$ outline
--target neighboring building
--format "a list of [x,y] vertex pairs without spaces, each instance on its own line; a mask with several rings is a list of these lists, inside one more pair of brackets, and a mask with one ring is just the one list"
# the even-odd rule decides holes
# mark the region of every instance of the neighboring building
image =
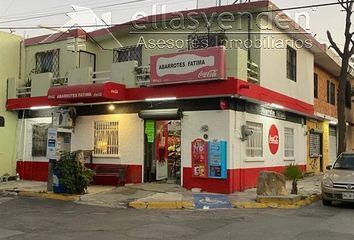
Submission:
[[12,112],[6,111],[6,107],[8,82],[19,78],[20,72],[20,60],[21,38],[15,35],[3,32],[0,32],[0,176],[5,174],[16,175],[16,154],[15,152],[17,139],[16,138],[16,129],[18,120],[16,112]]
[[[326,171],[326,166],[334,163],[337,157],[338,141],[337,126],[338,122],[337,113],[337,97],[340,71],[341,69],[340,62],[338,62],[337,57],[329,50],[325,53],[315,55],[315,63],[313,80],[314,86],[314,116],[308,117],[307,119],[308,135],[308,145],[307,149],[308,153],[307,166],[307,171],[316,173]],[[348,129],[347,134],[348,146],[348,150],[350,150],[351,140],[352,137],[350,124],[353,120],[352,104],[351,99],[351,92],[347,92],[346,97],[347,121]],[[351,90],[351,85],[349,80],[348,83],[348,89]],[[350,81],[354,77],[350,75]]]
[[[347,108],[347,114],[346,112],[347,120],[347,150],[350,151],[354,151],[354,108],[353,104],[354,100],[354,79],[352,79],[351,82],[351,104],[352,104],[350,109]],[[349,107],[349,100],[348,99],[347,103]],[[349,93],[346,94],[349,95]]]
[[[31,78],[31,88],[23,87],[25,83],[20,81],[18,94],[8,101],[7,109],[18,112],[21,117],[18,122],[18,155],[17,168],[23,179],[47,180],[48,162],[46,155],[47,130],[52,123],[58,128],[58,141],[61,149],[72,150],[92,150],[92,159],[87,161],[87,165],[93,168],[102,164],[127,165],[127,183],[137,183],[168,179],[180,182],[186,188],[200,187],[205,191],[228,193],[256,186],[257,174],[263,170],[282,171],[286,165],[293,163],[305,171],[307,164],[308,127],[305,118],[314,115],[314,55],[327,55],[326,48],[307,34],[298,34],[294,40],[294,31],[300,31],[294,22],[290,22],[290,29],[280,30],[272,25],[273,41],[280,40],[287,42],[282,48],[275,49],[264,46],[260,48],[232,48],[228,45],[235,35],[242,40],[262,40],[269,35],[268,30],[250,28],[257,23],[248,21],[249,16],[241,15],[241,27],[237,29],[239,22],[232,23],[239,33],[222,31],[216,25],[208,29],[202,24],[195,33],[189,34],[170,29],[163,34],[149,25],[142,34],[128,34],[135,30],[127,24],[111,27],[114,38],[104,29],[87,34],[79,30],[73,30],[68,33],[25,39],[24,73]],[[278,9],[269,0],[249,3],[195,10],[200,13],[244,12],[255,12]],[[149,43],[157,39],[174,42],[188,42],[183,48],[151,48],[141,43],[141,36]],[[295,40],[311,42],[312,48],[297,48],[292,45]],[[153,20],[164,21],[173,18],[173,14],[147,18],[147,23]],[[114,183],[115,179],[106,178],[96,179],[96,183]],[[118,41],[125,46],[119,46]]]

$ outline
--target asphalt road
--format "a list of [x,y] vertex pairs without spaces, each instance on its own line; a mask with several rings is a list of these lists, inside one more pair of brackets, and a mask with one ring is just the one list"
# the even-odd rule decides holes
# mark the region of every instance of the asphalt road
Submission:
[[0,198],[0,239],[32,239],[37,240],[48,239],[52,240],[79,239],[95,239],[99,240],[110,239],[118,240],[131,239],[174,239],[227,240],[231,239],[246,240],[256,239],[261,240],[290,240],[294,239],[325,240],[329,239],[350,240],[354,239],[354,206],[347,206],[325,207],[319,202],[307,207],[295,210],[265,209],[261,210],[241,209],[219,210],[151,210],[117,209],[74,204],[76,203],[18,197],[12,198]]

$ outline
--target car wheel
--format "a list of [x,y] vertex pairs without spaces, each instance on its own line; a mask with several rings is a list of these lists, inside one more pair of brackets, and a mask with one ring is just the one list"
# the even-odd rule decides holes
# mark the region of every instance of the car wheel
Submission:
[[331,201],[323,199],[322,198],[322,202],[324,206],[331,206]]

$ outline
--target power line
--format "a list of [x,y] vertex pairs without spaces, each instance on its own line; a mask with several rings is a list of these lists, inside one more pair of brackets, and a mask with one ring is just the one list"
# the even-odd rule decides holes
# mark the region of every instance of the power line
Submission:
[[[22,21],[31,20],[48,17],[56,16],[66,14],[69,12],[59,12],[57,13],[51,13],[28,17],[16,19],[11,20],[1,21],[0,24],[5,23],[18,22]],[[125,2],[112,4],[99,6],[97,7],[93,7],[93,9],[98,9],[106,7],[121,6],[135,3],[139,3],[148,1],[152,1],[150,0],[133,0]],[[79,12],[81,11],[76,11]]]
[[[330,3],[315,4],[292,7],[285,8],[279,9],[275,9],[263,10],[255,13],[273,12],[288,11],[301,9],[325,7],[338,5],[341,3],[337,2],[332,2]],[[46,17],[56,16],[57,15],[66,14],[66,12],[61,12],[63,13],[47,14],[46,14],[38,16],[30,17],[19,19],[3,21],[0,22],[0,24],[5,23],[17,22],[21,21],[30,20]],[[97,9],[109,7],[127,5],[129,4],[145,2],[151,0],[133,0],[129,1],[120,3],[106,5],[96,6],[98,7],[93,7],[93,9]],[[11,26],[1,27],[0,25],[0,29],[10,29],[8,28],[15,29],[41,29],[41,27],[37,26]],[[83,27],[107,27],[107,25],[89,25],[87,26],[80,26]],[[49,26],[52,28],[59,28],[62,26]],[[347,1],[347,3],[354,2],[354,0],[349,0],[351,1]],[[131,24],[129,23],[122,23],[124,24],[119,24],[120,25]],[[113,26],[118,24],[116,24],[112,24],[108,26]]]

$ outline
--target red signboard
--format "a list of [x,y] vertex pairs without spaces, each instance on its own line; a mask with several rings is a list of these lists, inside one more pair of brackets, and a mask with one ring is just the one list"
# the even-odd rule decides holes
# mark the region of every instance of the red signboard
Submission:
[[192,142],[191,146],[192,160],[192,165],[193,177],[207,178],[208,174],[208,142],[207,142],[202,139],[196,139]]
[[125,100],[125,89],[124,85],[112,82],[105,82],[107,83],[93,84],[85,84],[68,86],[52,87],[48,90],[48,100],[53,100],[69,102],[73,103],[80,102],[85,102],[83,103],[92,102],[98,102],[104,100]]
[[275,124],[273,124],[270,128],[268,136],[268,143],[270,151],[274,156],[278,151],[279,147],[279,133],[277,128]]
[[179,52],[179,53],[151,56],[150,61],[151,66],[150,73],[151,85],[173,84],[177,83],[186,82],[204,81],[225,79],[225,47],[212,47],[210,48]]

